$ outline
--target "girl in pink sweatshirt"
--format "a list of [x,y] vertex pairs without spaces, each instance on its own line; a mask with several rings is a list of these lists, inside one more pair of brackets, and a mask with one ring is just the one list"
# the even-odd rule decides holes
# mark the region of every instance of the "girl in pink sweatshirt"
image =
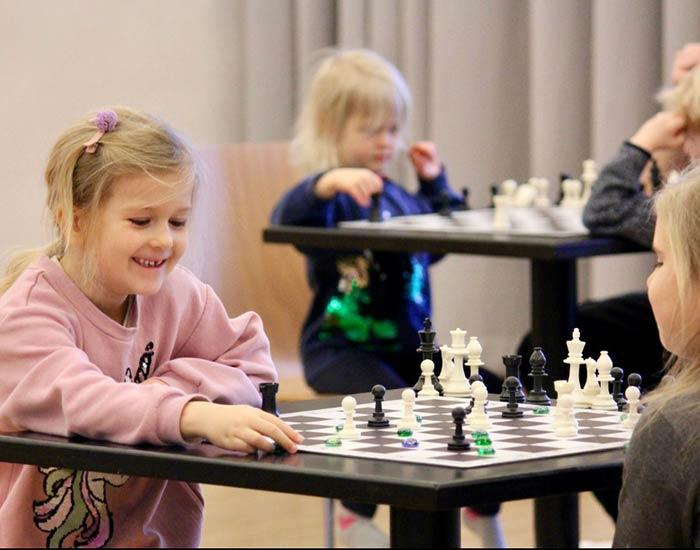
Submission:
[[[166,125],[145,114],[119,106],[85,118],[64,133],[53,148],[46,171],[49,210],[58,236],[54,243],[38,251],[28,251],[13,258],[0,287],[0,434],[27,430],[65,436],[77,435],[127,444],[194,445],[204,440],[235,452],[271,451],[274,441],[292,453],[302,437],[278,418],[261,410],[258,384],[277,379],[260,318],[251,311],[231,320],[213,290],[177,264],[186,248],[193,197],[200,179],[190,147]],[[0,463],[0,547],[198,546],[200,537],[203,501],[197,484],[18,464]]]

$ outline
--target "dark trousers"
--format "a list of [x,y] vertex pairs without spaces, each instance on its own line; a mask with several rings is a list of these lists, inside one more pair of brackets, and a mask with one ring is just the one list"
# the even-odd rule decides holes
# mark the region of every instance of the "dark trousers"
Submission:
[[[312,389],[319,393],[348,395],[346,394],[369,392],[374,385],[380,384],[389,389],[412,387],[418,380],[421,373],[419,366],[420,362],[420,355],[412,349],[410,353],[394,354],[370,353],[362,350],[351,348],[329,348],[302,354],[304,365],[312,365],[313,376],[307,376],[307,382]],[[362,516],[373,517],[377,505],[346,501],[342,501],[343,506]],[[500,393],[502,381],[495,375],[482,368],[480,373],[490,393]],[[478,513],[489,516],[498,511],[498,504],[494,507],[485,506],[472,508]],[[441,364],[441,358],[439,353],[434,356],[436,370]]]
[[[604,300],[587,302],[579,306],[576,317],[576,325],[581,333],[580,339],[586,343],[582,355],[596,359],[602,350],[608,351],[614,365],[623,369],[625,386],[628,374],[635,373],[642,375],[642,389],[650,389],[660,381],[665,357],[663,348],[660,342],[657,326],[646,293],[632,293]],[[600,490],[593,492],[613,520],[617,520],[618,506],[618,490]],[[527,361],[535,344],[528,333],[521,342],[517,353],[523,356],[524,372],[527,368]],[[585,383],[585,371],[581,369],[581,384]]]

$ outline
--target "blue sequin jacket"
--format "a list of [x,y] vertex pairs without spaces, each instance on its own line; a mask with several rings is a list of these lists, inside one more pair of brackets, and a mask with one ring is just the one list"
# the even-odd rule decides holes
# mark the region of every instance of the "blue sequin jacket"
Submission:
[[[431,315],[431,302],[428,266],[440,257],[420,252],[411,254],[365,251],[300,249],[307,257],[307,275],[313,294],[312,302],[302,329],[301,346],[302,354],[322,346],[341,347],[347,346],[358,347],[368,351],[395,352],[418,347],[417,331],[423,327],[423,319]],[[314,174],[297,184],[282,197],[271,215],[271,223],[278,224],[334,228],[340,221],[369,219],[370,208],[359,206],[348,194],[340,193],[328,200],[322,200],[314,195],[314,186],[322,174]],[[450,189],[444,170],[433,180],[419,180],[419,190],[413,195],[386,177],[380,203],[382,217],[437,212],[447,190],[452,206],[462,205],[463,198]]]

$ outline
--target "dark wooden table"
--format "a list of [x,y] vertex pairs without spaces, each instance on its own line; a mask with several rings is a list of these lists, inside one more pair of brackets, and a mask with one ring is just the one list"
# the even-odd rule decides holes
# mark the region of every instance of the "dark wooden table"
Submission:
[[[51,465],[66,468],[179,480],[217,485],[358,501],[390,505],[391,547],[459,548],[460,544],[460,508],[467,505],[551,496],[600,488],[613,488],[619,486],[623,451],[619,450],[466,469],[460,469],[306,453],[291,455],[254,455],[242,456],[206,445],[193,449],[168,447],[128,446],[82,439],[65,438],[32,433],[0,436],[0,461],[37,465]],[[338,397],[280,405],[280,412],[293,412],[338,405]],[[370,394],[356,396],[359,403],[371,400]],[[396,398],[401,392],[394,389],[387,397]],[[556,523],[547,529],[558,529]]]
[[[591,237],[570,237],[516,236],[504,234],[490,234],[405,230],[386,231],[363,228],[319,228],[276,225],[263,229],[264,242],[291,244],[298,248],[348,250],[366,249],[399,252],[412,252],[423,251],[438,254],[454,253],[527,259],[530,263],[531,315],[531,330],[533,345],[542,347],[546,355],[549,375],[544,384],[548,394],[552,396],[554,379],[568,378],[568,372],[564,372],[565,341],[571,338],[577,304],[576,259],[604,255],[649,251],[648,249],[622,239]],[[578,495],[574,492],[568,495],[535,499],[535,526],[537,545],[541,547],[574,547],[578,545]],[[550,529],[555,522],[560,528]],[[522,363],[527,365],[527,356]]]

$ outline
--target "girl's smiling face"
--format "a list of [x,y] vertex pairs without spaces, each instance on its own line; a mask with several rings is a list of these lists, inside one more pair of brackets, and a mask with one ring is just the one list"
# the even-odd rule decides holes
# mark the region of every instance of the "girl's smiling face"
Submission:
[[[112,183],[110,195],[97,213],[97,231],[89,253],[83,246],[80,252],[84,254],[95,254],[95,279],[90,288],[82,288],[92,301],[105,313],[118,320],[127,298],[131,294],[153,295],[161,289],[168,275],[174,268],[186,250],[188,239],[188,223],[192,207],[193,184],[178,181],[179,175],[175,173],[162,176],[159,181],[145,174],[120,177]],[[69,260],[62,263],[69,274],[79,265]],[[86,240],[84,235],[77,239],[78,248]],[[75,220],[80,228],[80,213]],[[79,278],[71,276],[77,282]]]

